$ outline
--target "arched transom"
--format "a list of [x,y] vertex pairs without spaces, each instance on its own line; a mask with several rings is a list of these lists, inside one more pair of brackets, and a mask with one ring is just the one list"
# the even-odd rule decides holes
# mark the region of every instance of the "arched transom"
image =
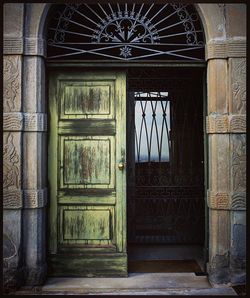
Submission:
[[126,3],[106,4],[92,4],[83,3],[79,4],[67,4],[54,6],[48,26],[48,58],[53,59],[66,57],[70,58],[99,60],[104,59],[127,60],[147,60],[151,59],[178,60],[195,60],[199,61],[204,59],[204,36],[201,24],[198,16],[193,6],[188,4],[179,3],[151,4],[130,4]]

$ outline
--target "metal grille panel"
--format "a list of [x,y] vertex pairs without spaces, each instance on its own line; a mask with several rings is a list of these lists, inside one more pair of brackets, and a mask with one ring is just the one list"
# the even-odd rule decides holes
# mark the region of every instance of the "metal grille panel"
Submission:
[[[151,73],[151,83],[147,85],[147,74],[142,70],[142,78],[138,77],[138,70],[129,81],[130,93],[129,101],[132,121],[134,117],[134,125],[130,125],[129,131],[130,135],[128,154],[130,155],[128,169],[128,241],[134,243],[186,243],[201,244],[204,240],[204,219],[205,221],[203,158],[203,129],[202,112],[203,114],[201,79],[197,76],[193,84],[196,88],[190,87],[189,80],[182,77],[172,79],[173,85],[167,73],[164,79],[164,73],[156,74]],[[159,80],[161,75],[161,85],[173,88],[167,88],[162,92],[151,91],[155,86],[154,82]],[[183,88],[174,88],[179,79]],[[167,146],[161,148],[163,138]],[[134,145],[131,140],[134,133]],[[162,126],[166,131],[164,135]],[[158,111],[156,106],[161,107]],[[133,144],[135,149],[133,153]],[[153,142],[155,147],[152,147]]]
[[204,219],[204,208],[202,199],[202,189],[190,187],[176,189],[171,187],[158,189],[154,191],[150,187],[143,189],[137,189],[135,197],[132,206],[128,206],[130,211],[133,207],[135,216],[131,218],[129,216],[130,224],[134,227],[132,231],[129,235],[129,241],[139,243],[202,243],[203,239],[204,227],[201,223]]

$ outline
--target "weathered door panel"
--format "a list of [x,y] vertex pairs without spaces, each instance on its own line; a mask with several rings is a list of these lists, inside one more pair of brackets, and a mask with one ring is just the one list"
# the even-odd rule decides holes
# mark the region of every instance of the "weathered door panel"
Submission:
[[119,162],[125,163],[126,149],[126,78],[124,73],[104,72],[88,72],[84,73],[76,72],[63,73],[58,71],[51,71],[49,87],[50,130],[49,145],[50,214],[49,223],[50,237],[49,250],[51,275],[94,276],[127,275],[126,234],[126,169],[118,170]]

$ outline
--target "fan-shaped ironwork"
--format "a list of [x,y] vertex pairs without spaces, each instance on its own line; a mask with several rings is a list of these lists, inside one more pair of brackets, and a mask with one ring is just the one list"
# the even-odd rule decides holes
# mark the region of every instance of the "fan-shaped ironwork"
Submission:
[[200,61],[204,59],[204,45],[203,32],[199,18],[192,5],[177,3],[153,4],[130,4],[126,3],[106,4],[92,4],[82,3],[80,4],[70,4],[60,5],[52,14],[48,27],[48,58],[53,59],[66,57],[71,58],[90,59],[94,60],[103,59],[127,60],[157,59],[192,60]]

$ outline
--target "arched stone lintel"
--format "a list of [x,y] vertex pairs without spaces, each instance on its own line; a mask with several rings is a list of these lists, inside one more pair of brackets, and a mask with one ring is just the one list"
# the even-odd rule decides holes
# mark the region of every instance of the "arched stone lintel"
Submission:
[[216,40],[222,42],[226,40],[226,22],[225,18],[223,14],[223,7],[220,6],[220,4],[215,4],[209,3],[197,4],[199,3],[195,4],[194,5],[201,19],[202,24],[204,30],[206,43],[208,43],[212,40]]

